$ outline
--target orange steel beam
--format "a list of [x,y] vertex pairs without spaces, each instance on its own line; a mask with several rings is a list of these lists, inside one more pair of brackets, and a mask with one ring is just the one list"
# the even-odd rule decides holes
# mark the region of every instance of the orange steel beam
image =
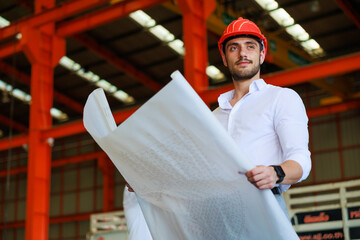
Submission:
[[15,22],[11,23],[8,27],[2,28],[0,30],[0,41],[11,37],[15,35],[20,32],[23,27],[38,27],[51,22],[56,22],[66,18],[70,17],[87,10],[100,6],[109,2],[109,0],[72,0],[74,1],[69,1],[65,3],[60,4],[50,9],[45,10],[42,12]]
[[348,1],[350,0],[336,0],[336,1],[339,6],[348,16],[355,24],[360,30],[360,16],[359,12],[355,10],[356,8],[352,6],[352,4]]
[[[30,77],[26,74],[14,68],[10,65],[2,61],[0,61],[0,70],[8,75],[13,76],[14,76],[21,82],[30,85]],[[75,101],[63,94],[56,91],[54,91],[54,100],[55,100],[60,103],[79,113],[83,113],[83,105]]]
[[[22,47],[20,43],[17,41],[15,42],[6,44],[2,46],[0,46],[0,59],[2,59],[10,56],[21,51],[22,51]],[[1,31],[1,27],[0,29]]]
[[287,86],[301,83],[313,80],[314,79],[324,78],[328,76],[332,76],[350,72],[355,70],[360,69],[360,52],[357,53],[321,62],[312,64],[305,66],[282,72],[271,74],[267,74],[264,78],[268,83],[280,86]]
[[[84,128],[82,120],[78,121],[76,121],[71,123],[65,124],[60,125],[47,130],[44,130],[42,135],[42,139],[54,138],[58,138],[67,136],[71,135],[85,132],[85,128]],[[115,113],[114,112],[114,116],[116,123],[119,123],[124,121],[135,112],[138,108],[139,107],[136,107],[132,108],[119,111]],[[1,140],[0,142],[0,148],[1,146]]]
[[156,92],[160,90],[163,87],[153,79],[148,76],[130,64],[125,60],[120,58],[105,47],[101,45],[89,37],[83,34],[79,34],[72,37],[84,46],[88,48],[96,54],[100,56],[116,67],[124,72],[133,78],[137,80],[146,86],[150,89]]
[[79,17],[75,19],[64,22],[58,24],[56,34],[61,37],[66,37],[80,33],[99,26],[108,23],[126,16],[132,12],[141,9],[143,9],[156,6],[168,0],[151,0],[153,1],[145,0],[134,0],[130,1],[125,1],[117,3],[111,6],[86,15]]
[[[42,131],[41,139],[44,140],[50,138],[58,138],[76,134],[85,132],[85,128],[84,128],[82,120],[77,121],[70,123],[64,124],[47,129]],[[10,148],[20,147],[21,146],[28,143],[28,135],[22,135],[18,136],[13,136],[11,143],[7,140],[0,140],[0,151]],[[124,121],[133,113],[139,108],[135,107],[133,108],[127,109],[116,112],[114,115],[115,120],[118,124]]]
[[29,141],[29,136],[27,135],[17,135],[19,136],[14,136],[10,141],[6,139],[7,140],[1,140],[0,143],[0,151],[5,150],[11,148],[19,147],[23,145],[28,143]]
[[27,127],[19,123],[12,120],[5,116],[1,115],[0,116],[0,122],[10,127],[10,126],[18,131],[22,133],[26,133],[28,131]]
[[[271,74],[267,74],[262,76],[267,83],[279,86],[288,86],[305,82],[308,82],[312,80],[342,74],[360,69],[360,53],[357,53],[349,55],[332,59],[325,61],[308,65],[303,67],[278,72]],[[206,103],[211,103],[216,102],[218,97],[220,94],[233,89],[232,83],[218,88],[205,91],[199,94]]]
[[[106,157],[106,154],[102,151],[96,151],[98,152],[94,152],[65,158],[54,160],[51,163],[51,168],[58,167],[70,164],[78,163],[87,161]],[[27,167],[19,167],[17,168],[12,168],[9,173],[11,175],[13,175],[27,172]],[[0,179],[1,177],[5,177],[9,174],[8,173],[7,170],[3,170],[1,171],[0,172]]]
[[309,118],[321,116],[331,114],[337,113],[360,108],[360,100],[353,100],[355,101],[351,101],[337,104],[330,105],[328,106],[324,106],[312,109],[307,110],[307,114]]
[[199,0],[195,1],[191,0],[179,0],[178,3],[183,14],[183,34],[185,50],[184,63],[185,77],[196,91],[202,91],[208,89],[208,78],[206,72],[206,67],[208,62],[207,39],[207,35],[206,20],[210,14],[214,10],[216,5],[215,0]]
[[[47,141],[41,138],[42,131],[52,127],[52,118],[50,112],[53,100],[53,84],[54,68],[58,63],[61,57],[65,55],[65,41],[55,36],[55,25],[53,21],[35,28],[28,21],[26,26],[22,27],[21,31],[22,35],[21,41],[24,53],[31,63],[31,97],[29,131],[27,178],[26,211],[25,236],[25,240],[48,240],[49,222],[50,188],[51,162],[51,148]],[[55,0],[35,0],[35,15],[55,6]]]

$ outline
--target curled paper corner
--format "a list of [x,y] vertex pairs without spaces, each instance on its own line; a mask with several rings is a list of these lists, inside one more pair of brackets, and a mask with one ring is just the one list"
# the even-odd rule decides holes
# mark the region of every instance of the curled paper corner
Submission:
[[187,81],[186,80],[184,76],[183,76],[179,70],[174,71],[171,75],[170,75],[172,79],[179,79]]

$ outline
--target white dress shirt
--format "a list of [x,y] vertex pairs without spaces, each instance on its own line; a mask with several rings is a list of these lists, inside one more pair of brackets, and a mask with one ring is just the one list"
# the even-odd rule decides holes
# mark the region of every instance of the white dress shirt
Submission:
[[[248,158],[257,165],[278,165],[287,160],[293,160],[299,163],[303,169],[303,174],[299,182],[307,178],[311,169],[311,164],[310,153],[308,149],[308,144],[309,138],[307,126],[308,120],[305,108],[301,99],[297,93],[291,89],[279,87],[268,84],[261,78],[252,82],[249,88],[249,92],[232,107],[229,101],[234,97],[234,90],[221,94],[218,99],[219,107],[213,111],[215,115]],[[286,191],[291,185],[279,185],[282,192]]]

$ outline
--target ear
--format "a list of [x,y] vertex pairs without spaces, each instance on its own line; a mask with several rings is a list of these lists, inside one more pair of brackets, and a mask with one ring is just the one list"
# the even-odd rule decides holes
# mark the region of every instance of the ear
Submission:
[[223,63],[225,67],[229,67],[228,66],[225,54],[222,50],[221,52],[221,55]]
[[260,53],[260,65],[263,64],[263,63],[265,59],[265,50],[263,49]]

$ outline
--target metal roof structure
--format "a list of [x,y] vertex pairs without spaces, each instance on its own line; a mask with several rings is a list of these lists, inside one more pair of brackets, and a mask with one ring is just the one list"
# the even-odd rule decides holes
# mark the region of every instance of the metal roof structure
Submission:
[[[109,95],[110,104],[116,111],[126,108],[140,105],[152,96],[155,92],[169,81],[169,75],[176,69],[184,72],[184,57],[172,49],[163,41],[154,36],[151,32],[129,17],[129,12],[115,16],[128,1],[121,1],[110,3],[105,2],[101,5],[56,21],[57,34],[66,38],[66,56],[80,64],[84,71],[94,73],[134,98],[133,102],[125,103]],[[308,64],[326,61],[356,53],[360,50],[359,9],[359,1],[311,0],[307,1],[279,0],[279,6],[285,9],[320,45],[325,53],[323,57],[312,58],[301,47],[299,42],[295,40],[263,9],[254,1],[217,1],[218,6],[208,20],[207,40],[208,56],[208,63],[215,66],[225,74],[226,79],[220,82],[209,78],[209,89],[232,83],[229,74],[223,64],[216,44],[226,22],[240,15],[257,23],[277,50],[271,52],[262,69],[263,74],[276,73]],[[54,106],[68,115],[67,122],[81,119],[83,105],[89,93],[98,86],[58,64],[54,73]],[[20,90],[30,94],[30,82],[31,64],[23,52],[2,57],[0,64],[0,79]],[[163,26],[178,39],[183,40],[182,14],[179,7],[171,2],[159,1],[163,4],[150,4],[144,11],[158,23]],[[8,136],[9,120],[13,121],[15,134],[26,131],[29,124],[29,104],[15,99],[15,111],[9,119],[10,107],[8,94],[3,90],[0,114],[5,120],[0,123],[4,138]],[[315,85],[342,99],[351,99],[357,88],[356,78],[358,74],[356,69],[351,69],[351,76],[347,75],[338,80],[332,78],[343,73],[327,74],[328,80],[320,81],[315,77],[305,82],[316,82]],[[0,16],[12,23],[22,21],[26,24],[27,19],[31,19],[34,13],[33,1],[10,0],[0,2]],[[76,1],[58,1],[58,8]],[[95,21],[82,30],[81,21]],[[100,19],[112,10],[115,14],[109,19]],[[11,40],[2,41],[3,50],[5,43],[12,49]],[[289,78],[281,85],[294,85]],[[54,119],[54,125],[65,123]],[[309,72],[309,77],[315,72]],[[345,64],[340,60],[339,65]],[[151,85],[144,84],[145,80]],[[74,25],[78,26],[78,31]]]
[[[179,0],[175,1],[157,0],[7,0],[0,2],[0,150],[5,156],[8,149],[26,147],[28,158],[25,164],[19,168],[6,170],[5,163],[1,162],[1,174],[27,172],[27,184],[28,188],[27,203],[29,207],[26,214],[33,221],[26,221],[26,239],[38,239],[33,234],[46,228],[46,207],[35,205],[40,201],[48,201],[47,189],[50,181],[51,151],[52,139],[68,137],[85,132],[82,122],[82,110],[88,95],[99,86],[104,88],[117,123],[122,122],[169,81],[172,71],[180,70],[202,98],[211,108],[215,107],[218,95],[232,88],[231,76],[223,65],[218,49],[217,42],[228,23],[240,16],[252,20],[259,26],[269,42],[269,48],[265,62],[261,69],[262,76],[267,83],[294,88],[305,100],[309,96],[317,96],[305,102],[309,118],[360,108],[360,0],[277,0],[277,9],[283,9],[293,18],[293,23],[283,25],[274,19],[274,9],[266,9],[256,0]],[[304,44],[309,40],[290,35],[288,27],[300,24],[310,37],[320,45],[316,50],[305,49]],[[215,67],[219,71],[217,76],[208,77],[207,66]],[[96,152],[84,158],[105,159],[104,153]],[[99,163],[98,167],[110,171],[108,166]],[[45,224],[40,226],[30,225],[39,221]],[[145,13],[145,20],[141,20],[139,14]],[[66,159],[60,164],[67,164]]]

